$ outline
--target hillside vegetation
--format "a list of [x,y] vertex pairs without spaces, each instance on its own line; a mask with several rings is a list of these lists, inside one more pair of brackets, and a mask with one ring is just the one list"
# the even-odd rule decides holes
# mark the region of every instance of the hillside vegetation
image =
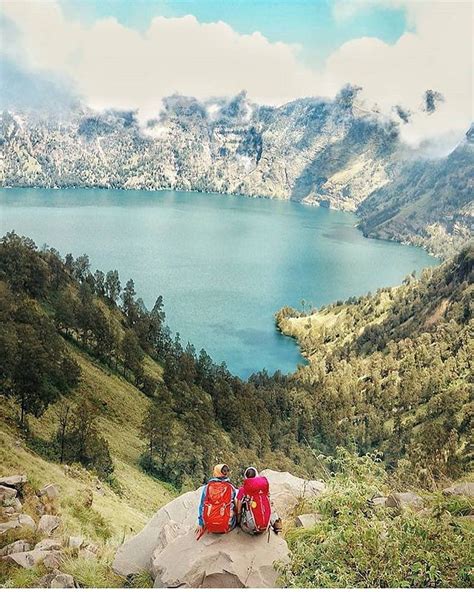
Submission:
[[[466,585],[470,521],[458,522],[457,516],[472,513],[472,503],[465,500],[445,501],[435,492],[446,483],[471,476],[473,322],[472,313],[473,247],[468,248],[444,265],[407,278],[404,285],[307,313],[284,308],[276,317],[281,330],[297,338],[310,363],[290,376],[261,372],[244,381],[231,375],[224,365],[216,365],[204,350],[197,354],[191,344],[184,346],[166,325],[161,297],[150,312],[136,295],[132,279],[123,287],[116,271],[91,271],[87,256],[62,258],[53,248],[38,249],[31,240],[9,232],[0,242],[0,397],[0,474],[28,474],[23,509],[39,520],[35,491],[50,481],[60,488],[61,496],[53,512],[61,514],[60,536],[81,534],[99,546],[96,555],[85,559],[68,555],[67,570],[83,586],[121,586],[129,584],[111,573],[110,562],[115,548],[127,536],[139,530],[156,510],[178,493],[201,485],[215,462],[224,460],[232,466],[237,481],[242,468],[251,464],[328,480],[330,495],[313,508],[329,518],[310,532],[287,533],[294,559],[283,575],[288,586],[374,585]],[[423,489],[428,509],[422,516],[398,518],[389,512],[367,515],[366,498],[397,486]],[[38,584],[45,570],[6,567],[2,562],[1,583],[22,588]],[[421,562],[418,571],[396,568],[395,562],[411,561],[414,556]],[[36,533],[15,533],[36,544]],[[359,538],[367,547],[355,555],[354,545]],[[134,584],[150,584],[144,573]],[[378,563],[365,565],[377,553]],[[368,459],[378,459],[374,469]],[[389,546],[380,545],[386,535]]]
[[472,461],[471,440],[473,424],[473,330],[472,307],[474,250],[472,244],[449,262],[437,268],[424,270],[419,280],[410,275],[401,287],[377,290],[376,294],[333,304],[309,313],[303,313],[290,309],[282,309],[277,315],[277,324],[283,332],[296,338],[310,363],[295,374],[294,379],[307,394],[312,406],[307,420],[313,423],[314,447],[330,451],[336,446],[355,442],[362,451],[380,450],[391,467],[403,470],[426,485],[434,486],[437,480],[449,476],[453,477],[469,468]]

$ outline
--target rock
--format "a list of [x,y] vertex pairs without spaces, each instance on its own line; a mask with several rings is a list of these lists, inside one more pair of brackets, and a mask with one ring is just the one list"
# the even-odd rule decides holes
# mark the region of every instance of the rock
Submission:
[[0,557],[4,557],[4,556],[16,553],[20,553],[28,551],[31,549],[31,545],[27,541],[19,540],[14,542],[3,547],[0,551]]
[[410,508],[414,510],[421,510],[424,505],[424,501],[420,496],[413,492],[404,492],[400,493],[393,493],[389,495],[385,503],[386,507],[400,508],[401,509]]
[[1,502],[15,498],[17,494],[17,490],[14,488],[3,485],[0,485],[0,502]]
[[41,497],[45,496],[50,500],[56,499],[59,495],[59,492],[57,487],[53,484],[49,484],[45,486],[40,490],[39,489],[38,495]]
[[83,545],[84,541],[83,537],[79,536],[70,536],[68,540],[68,547],[74,549],[78,549]]
[[15,509],[15,508],[11,506],[7,506],[7,507],[2,508],[2,515],[4,515],[8,517],[10,517],[15,514],[16,514]]
[[15,476],[10,476],[0,477],[0,485],[16,488],[20,488],[23,484],[27,482],[27,478],[26,475],[13,475]]
[[34,521],[29,515],[25,514],[21,514],[16,517],[8,522],[0,523],[0,535],[12,529],[23,527],[24,528],[30,528],[31,530],[35,530],[36,526]]
[[270,491],[272,504],[280,516],[284,518],[289,515],[300,500],[320,495],[325,490],[325,486],[324,482],[317,480],[307,480],[296,477],[287,472],[280,472],[267,469],[261,472],[261,475],[266,476],[270,484]]
[[43,550],[47,551],[56,550],[61,550],[62,548],[62,544],[60,540],[58,539],[54,539],[46,538],[39,542],[35,545],[35,549]]
[[86,548],[82,549],[81,548],[78,552],[78,557],[85,559],[95,559],[96,557],[95,553],[94,553],[90,550]]
[[368,505],[374,507],[382,507],[386,506],[387,497],[383,496],[380,496],[376,495],[367,501]]
[[[183,494],[159,510],[141,532],[124,543],[117,551],[113,564],[113,570],[124,577],[146,570],[151,570],[156,579],[155,586],[162,587],[260,587],[275,586],[277,575],[273,565],[274,561],[287,561],[288,549],[285,540],[272,532],[268,543],[267,535],[255,536],[248,535],[237,529],[224,536],[206,534],[196,543],[194,532],[202,489]],[[283,515],[289,515],[300,499],[318,495],[324,490],[324,483],[317,481],[305,481],[289,474],[272,471],[263,471],[270,482],[271,497],[278,512]]]
[[443,490],[443,494],[447,496],[454,495],[470,497],[474,497],[474,482],[463,482],[465,483],[460,483],[452,486]]
[[38,531],[49,535],[59,526],[60,520],[58,516],[48,514],[44,514],[46,515],[41,516],[38,526]]
[[112,568],[120,575],[127,576],[149,569],[152,555],[160,541],[160,536],[165,525],[174,522],[179,524],[183,528],[188,527],[193,528],[197,521],[197,511],[201,494],[202,489],[185,493],[158,510],[142,531],[121,545],[117,551]]
[[43,561],[43,564],[46,568],[51,569],[57,569],[60,565],[62,561],[62,554],[56,551],[52,551],[47,554]]
[[309,513],[307,514],[300,515],[295,518],[295,526],[305,528],[311,528],[315,526],[319,522],[322,520],[322,516],[317,513]]
[[24,568],[31,568],[39,564],[46,558],[49,553],[48,551],[33,549],[35,550],[30,551],[15,553],[3,557],[3,560],[11,564],[15,564],[20,566]]
[[74,588],[75,586],[74,580],[73,576],[59,572],[55,574],[54,578],[50,581],[50,588]]
[[287,544],[284,539],[271,532],[269,539],[266,534],[258,536],[248,535],[238,528],[225,535],[206,534],[197,542],[192,529],[186,535],[177,537],[163,549],[154,554],[152,560],[152,573],[155,578],[154,587],[168,588],[173,587],[202,588],[250,588],[275,587],[278,575],[273,566],[274,562],[287,562],[289,557]]

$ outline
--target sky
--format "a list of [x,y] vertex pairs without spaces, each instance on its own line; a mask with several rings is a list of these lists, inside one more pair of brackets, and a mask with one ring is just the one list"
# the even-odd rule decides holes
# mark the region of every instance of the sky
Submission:
[[[451,138],[452,143],[458,141],[472,122],[472,63],[473,5],[470,1],[406,0],[1,0],[0,29],[2,36],[0,51],[1,74],[8,99],[22,108],[31,100],[42,106],[60,104],[70,92],[93,108],[137,109],[142,119],[159,114],[162,98],[176,92],[204,99],[215,96],[233,96],[245,88],[250,99],[263,104],[279,105],[302,96],[334,97],[343,85],[349,83],[363,87],[358,99],[369,109],[376,109],[387,117],[395,117],[394,106],[399,105],[409,116],[409,123],[402,125],[402,136],[408,143],[416,145],[428,138]],[[441,94],[435,110],[427,110],[422,96],[428,88]]]

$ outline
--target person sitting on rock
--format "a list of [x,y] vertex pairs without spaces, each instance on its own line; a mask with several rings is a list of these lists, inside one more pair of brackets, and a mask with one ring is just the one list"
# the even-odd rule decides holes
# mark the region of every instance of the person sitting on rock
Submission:
[[276,512],[271,505],[268,478],[259,475],[256,467],[248,467],[244,473],[244,481],[237,494],[237,513],[242,530],[250,534],[260,534],[272,527],[277,534],[281,532],[282,526],[281,520]]
[[235,503],[236,497],[236,489],[229,480],[230,470],[228,464],[217,464],[213,470],[213,476],[203,488],[199,507],[198,522],[198,526],[196,532],[198,541],[205,532],[222,534],[227,533],[235,527],[237,518],[236,507]]

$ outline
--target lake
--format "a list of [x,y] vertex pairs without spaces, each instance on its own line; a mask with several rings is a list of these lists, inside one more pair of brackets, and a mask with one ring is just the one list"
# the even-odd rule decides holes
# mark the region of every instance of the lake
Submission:
[[218,362],[225,360],[230,370],[244,378],[258,369],[293,371],[302,360],[295,342],[276,331],[273,314],[283,306],[320,305],[399,283],[409,273],[437,263],[435,259],[419,248],[365,238],[355,227],[358,218],[351,214],[284,201],[173,191],[152,192],[92,189],[15,189],[0,189],[0,231],[2,235],[11,230],[32,237],[40,248],[45,242],[62,253],[89,254],[92,269],[119,269],[122,285],[132,276],[138,294],[150,309],[159,293],[163,295],[168,323],[173,332],[179,331],[183,342],[191,341],[199,352],[202,347]]

